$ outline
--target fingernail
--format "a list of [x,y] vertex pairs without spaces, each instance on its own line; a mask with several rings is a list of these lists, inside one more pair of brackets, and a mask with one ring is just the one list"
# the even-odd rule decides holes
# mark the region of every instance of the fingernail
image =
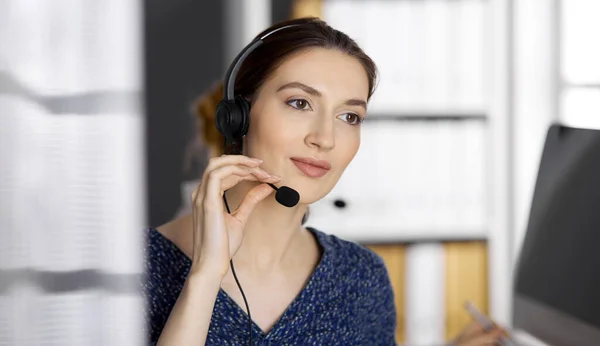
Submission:
[[253,158],[253,160],[259,163],[262,163],[263,161],[263,160],[255,158]]
[[278,176],[274,175],[271,176],[271,177],[278,180],[282,180],[282,178]]

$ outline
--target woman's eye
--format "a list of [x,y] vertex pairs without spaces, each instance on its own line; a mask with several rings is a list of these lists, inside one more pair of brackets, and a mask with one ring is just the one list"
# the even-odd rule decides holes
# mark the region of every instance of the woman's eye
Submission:
[[295,108],[302,110],[305,110],[308,105],[308,103],[306,100],[300,99],[294,99],[296,100],[292,100],[288,101],[288,104]]
[[362,122],[362,118],[356,114],[352,113],[347,113],[343,114],[344,121],[352,125],[357,125],[361,123]]

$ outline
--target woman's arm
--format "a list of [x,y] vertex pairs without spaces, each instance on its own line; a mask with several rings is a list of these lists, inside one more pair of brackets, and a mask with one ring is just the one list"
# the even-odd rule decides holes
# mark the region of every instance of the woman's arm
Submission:
[[[274,191],[267,183],[277,183],[282,179],[270,175],[259,167],[262,161],[241,155],[225,155],[217,158],[213,158],[205,170],[200,184],[192,194],[193,206],[193,252],[189,274],[162,330],[157,345],[161,346],[176,345],[205,345],[214,306],[221,282],[229,270],[230,261],[241,245],[244,229],[248,218],[256,205]],[[233,187],[243,180],[260,183],[248,191],[238,208],[230,215],[223,204],[223,192]]]
[[175,304],[163,329],[157,344],[158,346],[179,345],[204,345],[206,340],[213,310],[216,298],[220,287],[221,279],[221,275],[212,275],[206,272],[200,272],[189,275]]

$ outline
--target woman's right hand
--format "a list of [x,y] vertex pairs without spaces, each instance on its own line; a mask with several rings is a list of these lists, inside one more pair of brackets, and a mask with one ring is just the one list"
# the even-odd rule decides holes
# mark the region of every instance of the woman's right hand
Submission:
[[[208,272],[223,278],[229,270],[229,262],[241,245],[243,237],[243,231],[249,216],[256,205],[274,191],[267,183],[278,183],[282,178],[270,175],[259,167],[262,161],[241,155],[223,155],[223,156],[211,159],[203,174],[202,181],[192,194],[193,220],[194,227],[193,234],[193,255],[190,273],[197,272]],[[225,208],[223,198],[223,193],[243,180],[262,182],[247,193],[237,209],[229,214]]]
[[454,346],[490,346],[501,345],[500,341],[502,337],[508,337],[508,333],[505,329],[501,328],[495,324],[491,330],[485,330],[480,324],[473,322],[466,327],[465,327],[458,337],[449,345]]

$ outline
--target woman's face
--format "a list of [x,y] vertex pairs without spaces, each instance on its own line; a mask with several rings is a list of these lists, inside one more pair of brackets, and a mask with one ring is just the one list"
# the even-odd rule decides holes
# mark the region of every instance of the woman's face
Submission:
[[[244,142],[244,155],[265,160],[262,167],[268,172],[282,177],[281,185],[286,185],[298,191],[301,197],[300,203],[310,204],[320,199],[329,193],[357,152],[360,144],[360,123],[366,114],[366,104],[369,91],[367,74],[359,61],[337,50],[316,48],[295,54],[278,67],[269,79],[264,83],[252,105],[250,127]],[[319,160],[327,169],[319,168],[311,164],[301,163],[306,160]]]

